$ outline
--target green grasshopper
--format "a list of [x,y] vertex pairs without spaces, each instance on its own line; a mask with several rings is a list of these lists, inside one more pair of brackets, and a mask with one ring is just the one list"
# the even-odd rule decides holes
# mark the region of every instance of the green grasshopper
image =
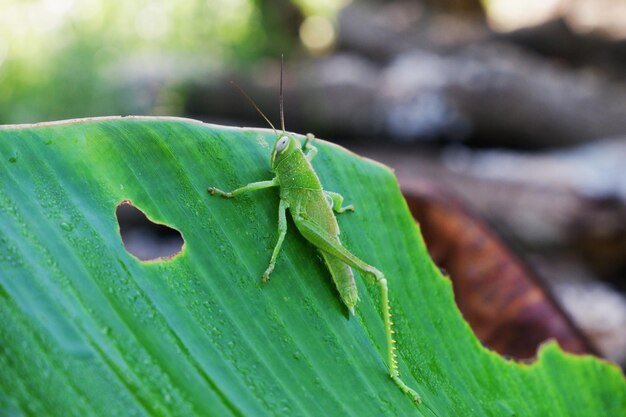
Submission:
[[280,193],[278,228],[279,236],[268,266],[262,277],[263,284],[268,281],[273,270],[287,231],[286,210],[289,210],[296,227],[303,237],[318,249],[331,274],[342,301],[352,314],[359,299],[353,273],[351,268],[355,268],[370,277],[368,282],[376,284],[380,287],[387,346],[387,366],[391,379],[419,405],[420,398],[416,391],[407,386],[400,377],[397,365],[395,347],[388,294],[387,280],[381,271],[359,259],[341,244],[339,237],[340,230],[333,211],[339,213],[354,209],[353,205],[343,206],[343,198],[340,194],[324,190],[311,162],[317,153],[317,149],[311,143],[314,139],[313,134],[308,134],[302,147],[294,135],[285,132],[282,94],[282,66],[281,64],[280,109],[282,131],[280,135],[254,102],[242,89],[235,85],[272,127],[277,137],[271,156],[271,167],[275,176],[271,180],[253,182],[229,192],[213,187],[207,189],[211,195],[218,194],[229,199],[245,192],[275,187],[279,187]]

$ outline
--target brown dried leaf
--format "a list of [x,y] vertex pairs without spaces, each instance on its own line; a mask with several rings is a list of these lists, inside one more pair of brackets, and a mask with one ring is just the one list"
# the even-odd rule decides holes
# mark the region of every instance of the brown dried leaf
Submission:
[[456,199],[433,184],[422,180],[414,180],[409,184],[403,184],[403,191],[413,216],[420,224],[429,252],[436,263],[450,275],[458,307],[481,341],[499,353],[521,359],[533,358],[539,344],[549,339],[556,339],[562,348],[572,353],[597,353],[594,348],[559,306],[549,292],[523,261],[515,255],[485,223],[474,215]]

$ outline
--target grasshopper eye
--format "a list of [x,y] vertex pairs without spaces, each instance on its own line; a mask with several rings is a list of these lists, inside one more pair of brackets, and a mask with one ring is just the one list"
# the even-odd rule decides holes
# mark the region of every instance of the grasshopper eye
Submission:
[[286,148],[288,143],[289,143],[289,138],[286,136],[282,136],[279,140],[276,145],[276,152],[281,152]]

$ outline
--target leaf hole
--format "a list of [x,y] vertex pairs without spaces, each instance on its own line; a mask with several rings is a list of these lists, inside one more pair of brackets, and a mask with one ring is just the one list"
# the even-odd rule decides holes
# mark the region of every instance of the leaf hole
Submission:
[[141,261],[150,261],[162,259],[169,259],[174,257],[181,253],[184,243],[184,239],[179,231],[164,224],[155,223],[148,218],[145,213],[136,207],[130,201],[126,200],[118,204],[116,208],[116,216],[122,241],[126,250]]

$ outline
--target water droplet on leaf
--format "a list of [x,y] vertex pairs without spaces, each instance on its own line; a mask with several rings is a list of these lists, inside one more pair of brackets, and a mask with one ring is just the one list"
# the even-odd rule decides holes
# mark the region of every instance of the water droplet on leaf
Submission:
[[63,230],[68,231],[68,232],[73,230],[73,228],[74,228],[72,224],[67,222],[62,222],[61,221],[60,226]]

